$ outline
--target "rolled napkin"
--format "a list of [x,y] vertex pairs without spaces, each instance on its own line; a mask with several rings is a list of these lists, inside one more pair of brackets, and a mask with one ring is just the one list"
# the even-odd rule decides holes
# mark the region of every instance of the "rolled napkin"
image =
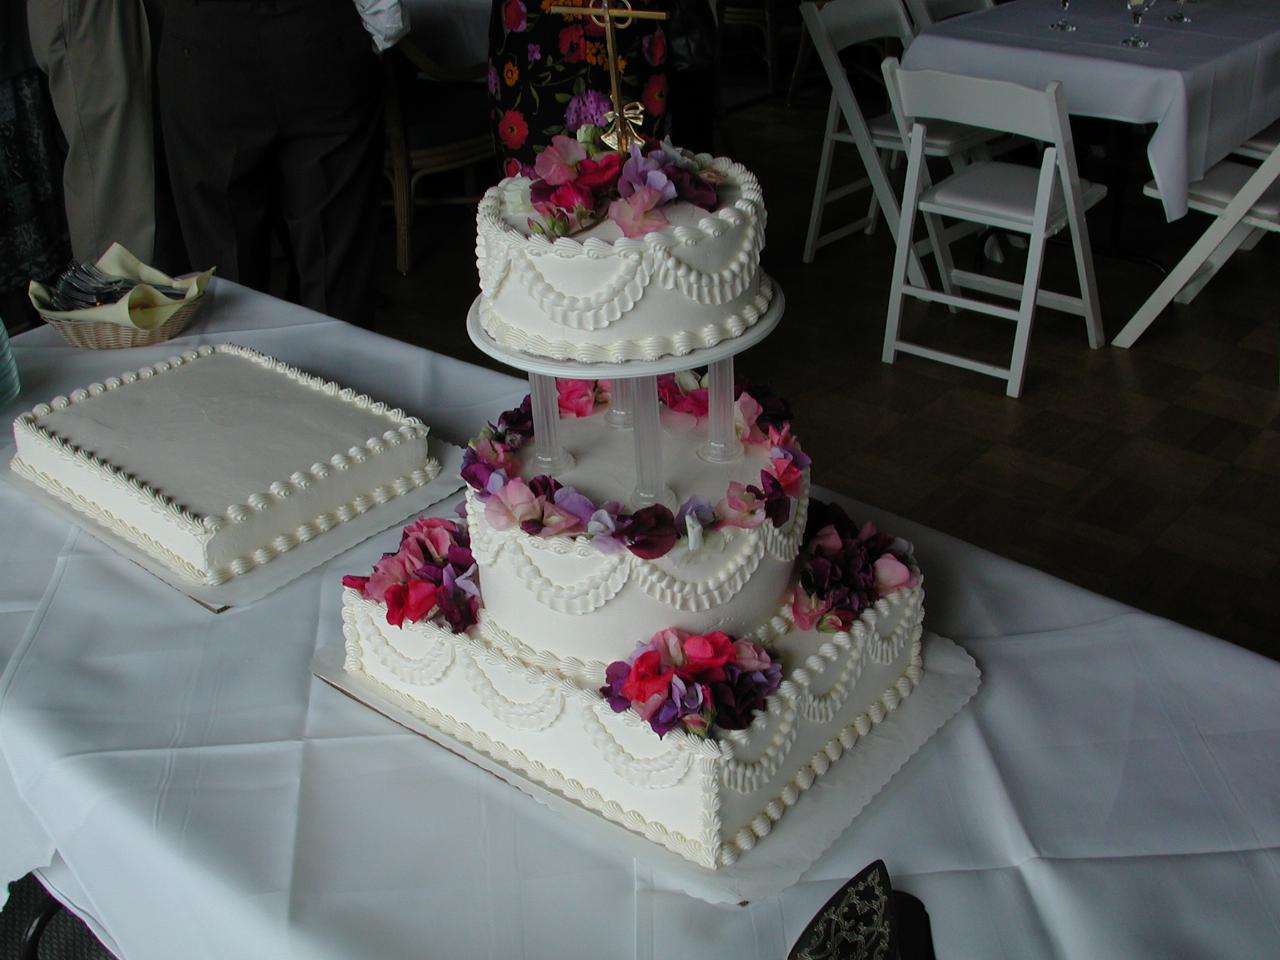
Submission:
[[[193,277],[176,279],[142,262],[119,243],[114,243],[94,265],[101,273],[133,282],[126,292],[115,301],[81,309],[57,310],[55,293],[36,280],[29,283],[29,298],[36,310],[47,319],[76,322],[106,322],[147,331],[154,330],[166,321],[178,310],[201,297],[213,272],[212,268]],[[163,287],[181,293],[180,297],[165,295]]]

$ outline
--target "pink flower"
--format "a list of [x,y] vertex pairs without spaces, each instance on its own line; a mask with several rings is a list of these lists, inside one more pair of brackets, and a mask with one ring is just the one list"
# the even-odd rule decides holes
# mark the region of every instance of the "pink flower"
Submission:
[[915,585],[915,579],[908,567],[891,554],[884,554],[873,564],[876,590],[880,596],[884,596],[903,587],[910,587]]
[[797,627],[802,630],[810,630],[815,628],[821,619],[827,612],[830,606],[828,601],[814,594],[810,594],[798,587],[794,591],[791,607],[794,620]]
[[493,441],[490,437],[484,437],[477,440],[471,445],[478,459],[488,464],[496,470],[502,470],[509,475],[518,472],[518,464],[511,451],[507,445]]
[[580,517],[551,501],[538,497],[538,503],[541,509],[541,520],[542,528],[538,535],[546,537],[561,535],[572,535],[583,531],[585,527]]
[[610,151],[594,159],[589,158],[578,164],[578,177],[576,182],[593,190],[598,189],[611,190],[617,182],[622,168],[622,157],[615,152]]
[[649,186],[640,186],[635,189],[630,197],[616,199],[609,205],[608,216],[621,230],[627,238],[636,238],[664,227],[668,222],[665,216],[656,208],[661,195]]
[[633,663],[629,674],[621,689],[622,695],[634,703],[645,703],[655,697],[660,698],[658,703],[653,706],[654,711],[661,704],[661,698],[665,698],[675,671],[661,662],[660,654],[656,651],[650,650],[640,655]]
[[707,416],[709,405],[709,392],[707,388],[695,385],[690,389],[680,382],[676,375],[666,374],[658,377],[657,386],[660,400],[671,410],[689,414],[700,418]]
[[604,381],[580,379],[557,379],[558,407],[562,417],[587,417],[593,413],[597,404],[608,401],[609,393]]
[[453,521],[442,517],[421,517],[403,529],[401,541],[402,548],[412,538],[419,540],[425,545],[427,552],[434,561],[441,563],[446,561],[449,548],[455,544],[455,527]]
[[745,444],[761,444],[767,442],[767,437],[758,424],[758,419],[763,410],[762,406],[747,393],[743,392],[735,403],[735,427],[738,438]]
[[723,666],[734,658],[734,647],[732,639],[722,631],[713,631],[704,635],[693,635],[685,639],[683,646],[685,662],[677,671],[680,676],[705,682],[717,682],[724,679]]
[[678,668],[685,664],[684,641],[687,634],[683,631],[673,627],[668,627],[653,636],[648,643],[650,647],[658,651],[662,661],[665,665]]
[[420,561],[404,552],[399,552],[392,554],[388,554],[375,563],[372,574],[368,579],[365,596],[375,600],[384,600],[391,588],[407,583],[413,576],[420,565]]
[[519,527],[527,521],[540,519],[541,510],[536,497],[525,483],[518,478],[513,478],[485,502],[485,516],[488,523],[495,529],[501,530]]
[[772,657],[762,647],[752,641],[745,639],[739,639],[733,643],[733,665],[744,671],[762,671],[768,669],[773,663]]
[[795,466],[791,459],[787,457],[775,457],[770,460],[766,469],[779,483],[784,493],[788,496],[797,498],[801,496],[804,488],[804,476],[802,470]]
[[539,153],[535,161],[535,171],[546,183],[556,186],[572,182],[577,177],[577,164],[586,158],[586,149],[577,140],[561,135],[557,135],[552,138],[551,143]]
[[758,527],[766,518],[764,501],[754,489],[738,481],[731,481],[725,498],[720,501],[716,508],[716,513],[720,518],[722,526],[730,526],[748,529]]
[[551,194],[550,202],[556,206],[571,212],[575,218],[581,220],[591,213],[595,206],[595,197],[591,189],[576,181],[558,185]]

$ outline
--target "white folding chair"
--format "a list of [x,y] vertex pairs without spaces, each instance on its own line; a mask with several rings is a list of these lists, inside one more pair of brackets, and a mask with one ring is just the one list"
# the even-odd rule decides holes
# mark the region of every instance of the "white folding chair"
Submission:
[[[1280,232],[1280,144],[1276,144],[1258,168],[1224,160],[1210,170],[1203,179],[1190,185],[1188,191],[1188,208],[1212,215],[1215,219],[1112,341],[1114,346],[1130,348],[1170,302],[1189,302],[1236,250],[1250,246],[1264,232]],[[1152,183],[1143,190],[1150,196],[1158,196]]]
[[[1011,398],[1021,393],[1033,316],[1037,305],[1084,316],[1090,348],[1100,348],[1104,341],[1084,212],[1105,196],[1105,187],[1078,180],[1064,99],[1057,81],[1041,91],[1011,83],[938,72],[902,70],[894,57],[882,64],[892,104],[910,133],[908,163],[882,359],[891,364],[900,351],[1004,379]],[[904,296],[984,313],[1016,322],[1010,366],[1000,367],[902,340],[899,334]],[[978,161],[931,186],[923,150],[928,125],[944,120],[1017,135],[1046,144],[1039,168],[998,161]],[[1028,235],[1027,265],[1022,285],[954,269],[943,233],[942,217],[972,222]],[[906,282],[904,268],[918,211],[940,253],[939,269],[957,286],[1019,301],[1015,309]],[[1039,282],[1046,238],[1070,226],[1081,295],[1073,296],[1041,290]]]
[[[897,235],[898,199],[888,180],[882,163],[884,156],[906,149],[898,128],[890,112],[867,121],[857,102],[840,57],[840,51],[859,43],[891,37],[909,45],[913,33],[899,0],[833,0],[820,7],[814,2],[800,3],[802,17],[832,87],[832,91],[803,258],[805,263],[811,263],[818,248],[865,228],[869,234],[874,227],[878,209],[883,207],[891,233]],[[991,134],[954,124],[939,124],[931,129],[925,147],[926,156],[951,158],[954,167],[964,166],[964,155],[991,138]],[[869,187],[872,193],[866,216],[822,235],[820,231],[826,205]],[[829,189],[834,148],[837,143],[854,144],[866,171],[866,176],[833,190]],[[914,283],[925,282],[915,252],[908,261]]]
[[994,0],[904,0],[917,33],[935,22],[965,13],[994,7]]
[[1254,137],[1247,141],[1235,150],[1233,154],[1261,161],[1266,160],[1280,145],[1280,121],[1277,121]]

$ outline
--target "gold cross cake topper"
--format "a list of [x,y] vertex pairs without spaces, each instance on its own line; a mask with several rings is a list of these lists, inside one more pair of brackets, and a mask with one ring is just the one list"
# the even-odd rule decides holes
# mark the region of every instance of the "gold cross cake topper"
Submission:
[[611,101],[614,108],[604,116],[611,126],[601,137],[607,145],[622,154],[628,153],[631,143],[641,143],[642,137],[639,128],[643,120],[643,106],[637,102],[622,103],[614,29],[627,29],[634,19],[663,20],[669,18],[665,12],[634,10],[630,0],[600,0],[586,7],[550,6],[548,12],[564,15],[589,15],[593,23],[604,28],[611,86]]

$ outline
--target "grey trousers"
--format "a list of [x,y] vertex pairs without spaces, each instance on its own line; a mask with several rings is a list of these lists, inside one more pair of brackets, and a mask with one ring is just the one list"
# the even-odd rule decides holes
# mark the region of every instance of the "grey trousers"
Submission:
[[146,263],[153,262],[155,239],[155,158],[150,34],[142,0],[27,0],[30,37],[36,60],[48,78],[53,106],[68,146],[63,175],[66,211],[73,254],[77,260],[95,260],[114,242],[118,241]]

